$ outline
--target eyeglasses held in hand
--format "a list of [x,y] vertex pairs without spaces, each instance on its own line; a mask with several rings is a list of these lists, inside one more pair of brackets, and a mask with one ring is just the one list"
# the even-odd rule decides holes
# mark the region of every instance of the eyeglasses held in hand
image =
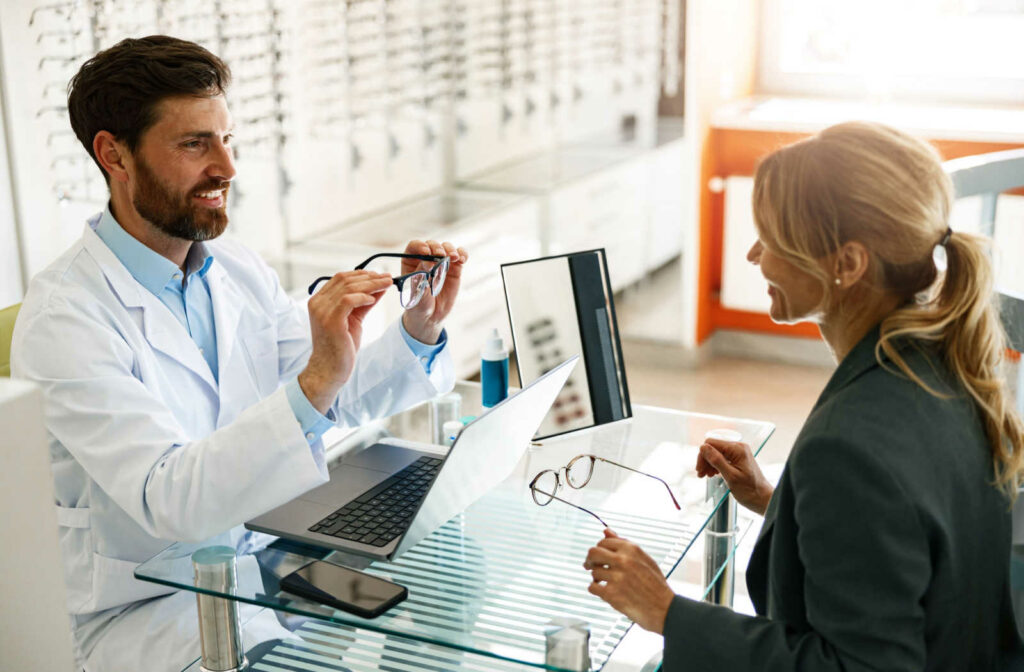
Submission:
[[[404,309],[409,309],[418,304],[428,290],[436,297],[443,288],[450,261],[448,256],[406,254],[402,253],[379,253],[373,255],[356,266],[354,270],[362,270],[373,260],[380,257],[411,259],[438,262],[429,269],[416,271],[393,278],[392,282],[399,290],[400,303]],[[316,279],[309,287],[308,291],[311,296],[320,283],[329,280],[331,276],[323,276]]]
[[557,491],[561,486],[560,472],[564,471],[566,484],[575,489],[581,489],[589,483],[593,475],[595,462],[600,461],[655,479],[664,485],[677,511],[681,508],[668,483],[659,477],[598,456],[585,454],[574,457],[566,466],[556,470],[548,469],[537,474],[529,485],[533,500],[540,506],[546,506],[554,499],[585,512],[597,519],[605,527],[609,527],[598,515],[587,509],[556,496]]

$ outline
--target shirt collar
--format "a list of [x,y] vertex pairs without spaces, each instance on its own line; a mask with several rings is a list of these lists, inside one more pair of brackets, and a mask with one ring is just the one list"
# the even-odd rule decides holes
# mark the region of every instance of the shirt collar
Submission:
[[[171,261],[147,247],[124,230],[112,215],[108,204],[101,215],[95,227],[95,232],[136,280],[154,295],[159,295],[179,271],[178,267]],[[205,275],[214,259],[204,243],[193,243],[186,258],[186,274],[199,273],[201,277]]]

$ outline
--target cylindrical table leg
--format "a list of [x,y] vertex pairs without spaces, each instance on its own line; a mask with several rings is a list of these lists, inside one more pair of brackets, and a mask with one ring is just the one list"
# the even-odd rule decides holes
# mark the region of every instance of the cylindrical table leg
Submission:
[[[241,672],[249,667],[242,647],[237,605],[236,601],[197,592],[198,621],[201,647],[201,661],[200,668],[202,672]],[[236,585],[235,556],[234,548],[222,546],[203,548],[193,554],[194,581],[197,588],[220,592],[229,592]]]
[[[725,498],[711,518],[705,531],[704,586],[712,585],[705,598],[707,602],[732,607],[734,592],[734,554],[736,535],[736,521],[737,509],[735,499],[729,494],[725,494]],[[717,502],[728,489],[720,475],[708,479],[707,488],[707,497]],[[718,575],[717,583],[714,579]]]

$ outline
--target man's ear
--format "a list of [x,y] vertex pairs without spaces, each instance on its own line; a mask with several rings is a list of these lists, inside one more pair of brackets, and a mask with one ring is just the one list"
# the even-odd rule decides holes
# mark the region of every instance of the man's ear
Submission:
[[100,164],[110,177],[111,181],[115,181],[124,183],[128,181],[127,161],[131,158],[125,146],[121,143],[108,131],[98,131],[93,140],[93,152]]
[[849,241],[841,246],[835,255],[835,276],[841,288],[846,289],[856,284],[867,272],[870,261],[870,254],[864,245],[856,241]]

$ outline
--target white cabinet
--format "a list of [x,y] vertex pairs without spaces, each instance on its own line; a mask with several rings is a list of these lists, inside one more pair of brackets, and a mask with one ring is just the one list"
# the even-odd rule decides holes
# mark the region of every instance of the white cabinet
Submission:
[[650,218],[647,206],[648,198],[648,181],[646,157],[640,156],[602,170],[595,174],[554,190],[549,197],[548,226],[550,230],[550,254],[557,254],[601,247],[606,250],[612,288],[617,291],[641,278],[645,271],[645,257]]
[[650,269],[658,268],[676,257],[682,252],[686,224],[684,215],[687,199],[690,171],[686,169],[684,152],[686,143],[680,138],[652,150],[648,163],[648,187],[647,194],[650,219],[645,268]]
[[483,173],[463,184],[466,188],[529,194],[536,198],[543,255],[554,255],[605,247],[612,287],[615,292],[637,282],[649,272],[681,254],[685,234],[684,141],[676,124],[648,127],[650,138],[625,144],[614,135],[592,137],[588,142],[545,153]]

